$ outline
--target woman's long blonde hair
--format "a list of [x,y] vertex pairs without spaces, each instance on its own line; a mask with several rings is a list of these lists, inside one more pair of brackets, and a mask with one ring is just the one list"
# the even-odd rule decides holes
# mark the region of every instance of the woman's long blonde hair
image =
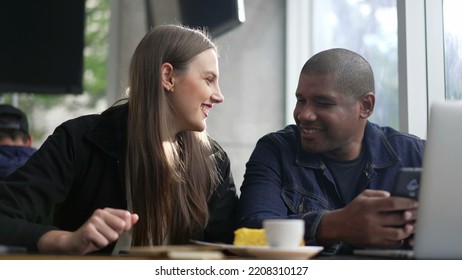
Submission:
[[176,25],[165,25],[156,27],[146,34],[134,52],[130,66],[129,77],[129,106],[126,174],[130,188],[133,212],[141,216],[134,228],[132,245],[138,246],[187,243],[190,238],[196,238],[206,226],[209,217],[207,201],[220,179],[214,156],[214,147],[205,132],[184,131],[177,134],[175,140],[171,140],[171,122],[174,113],[168,103],[167,94],[161,83],[161,65],[166,62],[172,64],[176,72],[184,71],[193,57],[208,49],[216,49],[206,33],[198,30]]

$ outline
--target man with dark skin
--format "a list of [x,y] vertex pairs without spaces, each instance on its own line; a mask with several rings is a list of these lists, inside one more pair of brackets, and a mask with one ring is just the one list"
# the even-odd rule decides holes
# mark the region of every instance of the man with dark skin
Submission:
[[389,195],[393,182],[401,167],[421,167],[425,141],[415,136],[399,132],[389,127],[382,127],[367,121],[374,109],[375,101],[373,72],[368,62],[358,54],[345,49],[331,49],[317,54],[308,60],[301,72],[296,93],[297,102],[293,113],[295,122],[282,130],[266,135],[259,140],[247,164],[240,197],[238,222],[241,227],[261,228],[262,220],[272,218],[305,219],[305,242],[309,245],[321,245],[326,247],[326,252],[335,254],[351,253],[354,248],[374,247],[389,248],[400,247],[414,232],[417,204],[416,200]]

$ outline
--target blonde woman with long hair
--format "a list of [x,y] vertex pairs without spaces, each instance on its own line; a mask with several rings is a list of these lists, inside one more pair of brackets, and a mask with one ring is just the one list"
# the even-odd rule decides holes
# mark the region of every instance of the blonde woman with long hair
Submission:
[[214,104],[224,101],[218,84],[219,72],[216,48],[205,32],[177,25],[156,26],[144,36],[134,52],[129,71],[128,101],[113,106],[101,114],[80,117],[60,125],[27,163],[0,185],[0,244],[20,246],[46,253],[86,254],[91,252],[102,253],[116,253],[131,246],[150,246],[170,244],[185,244],[194,239],[216,242],[233,242],[234,214],[237,197],[227,154],[206,133],[206,120]]

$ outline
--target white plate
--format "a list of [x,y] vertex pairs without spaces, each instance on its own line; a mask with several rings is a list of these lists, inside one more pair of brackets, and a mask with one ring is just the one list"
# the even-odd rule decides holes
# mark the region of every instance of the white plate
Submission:
[[254,257],[260,259],[309,259],[317,255],[320,251],[324,250],[322,246],[303,246],[291,248],[277,248],[266,246],[237,246],[226,244],[211,243],[207,242],[197,241],[192,241],[196,244],[207,246],[218,247],[222,249],[227,250],[233,254],[240,256],[247,257]]
[[132,247],[126,251],[122,254],[131,257],[144,257],[148,258],[171,259],[223,259],[224,255],[220,248],[214,247],[210,247],[191,245],[170,245],[168,246],[138,246]]
[[317,255],[323,248],[322,246],[299,246],[301,247],[291,248],[248,248],[246,252],[250,255],[260,259],[309,259]]

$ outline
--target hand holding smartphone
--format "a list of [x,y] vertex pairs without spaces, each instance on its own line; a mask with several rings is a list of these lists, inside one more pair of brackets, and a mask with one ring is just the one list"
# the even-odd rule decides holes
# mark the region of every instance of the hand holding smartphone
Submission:
[[398,196],[412,198],[418,200],[418,195],[420,187],[420,179],[422,171],[422,168],[418,167],[405,167],[400,169],[400,171],[397,176],[391,193],[392,196]]
[[[391,193],[392,196],[399,196],[413,199],[418,200],[419,191],[420,187],[420,181],[422,170],[422,168],[412,167],[404,167],[406,168],[401,168],[395,180]],[[414,233],[409,238],[405,239],[402,248],[410,249],[414,246],[412,245]]]

